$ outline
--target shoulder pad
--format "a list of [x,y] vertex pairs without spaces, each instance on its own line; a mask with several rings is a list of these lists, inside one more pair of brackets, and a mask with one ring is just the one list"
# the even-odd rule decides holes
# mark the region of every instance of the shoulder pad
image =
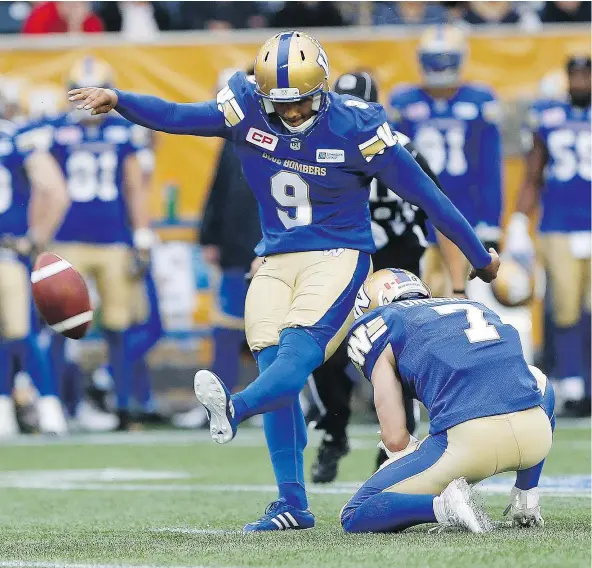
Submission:
[[389,101],[391,105],[403,106],[416,101],[420,97],[421,90],[419,86],[410,84],[397,85],[399,86],[392,90],[389,96]]
[[331,131],[337,135],[349,138],[365,128],[367,123],[375,121],[377,115],[381,113],[384,115],[384,109],[377,103],[370,103],[349,95],[330,92],[329,97],[330,103],[327,112],[327,116]]
[[484,121],[496,124],[501,122],[502,114],[502,108],[493,90],[488,86],[480,84],[467,84],[462,87],[461,98],[463,102],[455,103],[460,105],[464,104],[471,105],[476,105]]
[[230,79],[227,85],[219,91],[216,97],[218,108],[224,115],[225,121],[227,127],[233,127],[239,124],[245,117],[246,107],[248,104],[248,99],[253,96],[255,86],[253,80],[243,72],[236,72]]
[[47,151],[50,149],[53,142],[53,137],[54,129],[52,125],[47,123],[39,123],[20,130],[14,135],[15,145],[19,152],[31,152],[35,150],[43,151]]
[[476,102],[483,102],[489,100],[495,100],[497,97],[493,89],[489,86],[483,83],[475,82],[465,84],[461,87],[462,91],[462,96],[470,99]]
[[362,129],[360,129],[356,138],[359,150],[366,162],[370,162],[376,155],[380,155],[389,147],[396,146],[399,142],[397,135],[393,133],[390,126],[387,121],[386,115],[382,106],[379,112],[375,115],[374,119],[366,123]]

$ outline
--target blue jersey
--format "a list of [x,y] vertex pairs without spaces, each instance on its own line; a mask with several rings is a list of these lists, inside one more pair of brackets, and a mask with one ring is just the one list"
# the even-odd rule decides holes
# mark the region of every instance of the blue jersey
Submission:
[[142,147],[135,139],[133,128],[137,128],[128,121],[115,114],[93,123],[78,121],[75,113],[66,113],[43,124],[42,128],[51,129],[52,135],[49,149],[64,172],[71,204],[63,222],[56,236],[56,242],[78,242],[92,244],[131,243],[131,234],[124,192],[124,165],[127,157],[136,152]]
[[542,396],[524,358],[518,333],[514,327],[503,323],[493,311],[474,301],[448,298],[402,300],[370,311],[354,323],[348,337],[348,355],[369,380],[378,357],[389,344],[392,348],[398,373],[405,391],[422,402],[428,411],[430,422],[430,433],[434,434],[475,418],[514,412],[533,407],[542,403]]
[[391,119],[395,127],[410,138],[418,151],[425,157],[434,173],[438,176],[444,190],[474,228],[483,225],[488,228],[489,237],[483,230],[483,240],[495,240],[499,238],[502,186],[502,162],[501,137],[498,125],[500,114],[499,105],[494,95],[488,88],[465,84],[448,100],[432,98],[424,89],[414,86],[408,86],[396,89],[390,97]]
[[584,109],[556,100],[543,100],[533,103],[528,116],[528,129],[541,140],[547,150],[547,160],[542,191],[542,206],[543,210],[540,226],[542,232],[591,231],[591,124],[590,107]]
[[5,121],[0,121],[0,235],[7,234],[18,236],[24,235],[28,228],[27,213],[29,197],[29,184],[24,169],[25,159],[29,156],[33,149],[30,138],[26,133],[20,133],[12,123]]
[[214,101],[202,103],[176,104],[153,97],[116,90],[118,97],[117,111],[137,124],[153,129],[172,133],[222,137],[233,141],[247,181],[258,201],[263,237],[255,252],[259,255],[346,248],[372,253],[375,249],[371,231],[368,201],[370,180],[376,177],[403,198],[422,208],[438,228],[460,247],[474,266],[484,267],[491,259],[465,220],[403,148],[391,131],[383,107],[377,104],[366,103],[354,97],[328,92],[326,102],[313,125],[302,133],[290,133],[280,123],[272,127],[253,83],[244,73],[236,73]]

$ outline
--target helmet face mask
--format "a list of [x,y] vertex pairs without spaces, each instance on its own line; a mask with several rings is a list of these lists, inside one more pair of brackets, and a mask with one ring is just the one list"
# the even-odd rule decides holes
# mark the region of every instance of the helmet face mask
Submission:
[[466,52],[466,46],[463,33],[459,30],[450,26],[436,26],[427,30],[422,37],[418,53],[418,58],[425,86],[436,88],[452,87],[458,85]]
[[[324,50],[318,41],[303,32],[292,31],[280,33],[269,39],[260,50],[255,61],[255,75],[256,93],[261,97],[262,111],[269,126],[276,134],[285,135],[287,134],[273,127],[273,120],[269,115],[277,115],[290,132],[288,136],[309,129],[324,112],[327,106],[328,78],[329,70],[327,57]],[[293,126],[283,120],[274,103],[296,103],[312,97],[311,116],[304,116],[300,124]],[[308,124],[309,119],[314,117],[315,112],[317,117]]]
[[430,289],[422,280],[412,273],[403,269],[389,268],[380,270],[370,275],[359,290],[354,307],[354,315],[357,319],[370,310],[398,301],[411,298],[432,298]]

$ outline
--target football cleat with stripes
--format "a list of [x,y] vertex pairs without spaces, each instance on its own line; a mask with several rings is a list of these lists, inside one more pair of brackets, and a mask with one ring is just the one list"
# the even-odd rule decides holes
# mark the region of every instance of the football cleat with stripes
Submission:
[[264,515],[258,520],[244,526],[243,533],[266,531],[271,531],[307,529],[314,527],[315,522],[314,515],[308,510],[301,510],[287,503],[285,499],[281,498],[269,504]]
[[205,370],[200,370],[195,374],[194,381],[194,391],[197,399],[205,408],[210,424],[210,433],[214,441],[219,444],[224,444],[230,442],[236,434],[238,424],[235,419],[235,412],[230,393],[222,381],[212,372]]

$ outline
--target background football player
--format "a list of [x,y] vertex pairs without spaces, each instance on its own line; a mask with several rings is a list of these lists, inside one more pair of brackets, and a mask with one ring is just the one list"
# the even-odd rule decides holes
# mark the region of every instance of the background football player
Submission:
[[[153,243],[153,235],[149,228],[145,179],[137,154],[144,146],[135,139],[130,122],[115,114],[104,117],[91,116],[86,111],[74,110],[47,122],[53,131],[51,151],[59,163],[66,177],[71,206],[56,236],[55,253],[69,260],[82,274],[95,280],[101,303],[101,324],[109,349],[109,360],[115,385],[120,430],[129,426],[129,403],[131,383],[131,359],[126,353],[126,331],[138,316],[138,305],[144,301],[143,313],[139,321],[146,320],[145,294],[136,294],[138,283],[143,277],[148,266],[150,248]],[[68,79],[69,89],[92,84],[112,86],[112,70],[108,64],[92,57],[85,57],[75,64]],[[58,376],[62,376],[64,339],[61,335],[54,335],[51,348],[54,367]]]
[[[420,260],[426,247],[425,232],[426,215],[422,210],[402,199],[378,180],[372,180],[370,194],[370,209],[372,230],[377,251],[372,255],[373,269],[378,270],[395,264],[419,276],[420,272]],[[354,383],[351,376],[351,369],[345,341],[327,362],[313,372],[312,379],[320,400],[321,415],[316,421],[316,429],[325,430],[311,473],[312,482],[324,483],[333,481],[337,475],[338,461],[349,452],[346,430],[351,412],[350,407]],[[378,102],[378,86],[372,76],[366,72],[343,74],[337,79],[334,89],[338,93],[351,95],[367,102]],[[440,188],[439,182],[424,158],[413,146],[408,137],[401,133],[395,132],[401,143]],[[407,430],[414,434],[416,422],[413,399],[406,397]],[[377,460],[377,467],[387,458],[384,450],[380,450]]]
[[520,192],[516,208],[507,228],[505,250],[528,266],[533,264],[534,246],[529,233],[529,215],[534,214],[538,206],[542,205],[542,216],[540,222],[540,257],[545,267],[552,300],[553,338],[556,361],[553,374],[558,380],[558,399],[565,402],[567,412],[590,416],[590,324],[591,192],[591,146],[590,113],[591,80],[590,57],[572,57],[567,64],[569,98],[565,101],[546,99],[534,103],[529,114],[529,126],[532,139],[531,149],[526,158],[526,176]]
[[[551,447],[554,422],[554,391],[544,374],[525,363],[518,331],[480,303],[461,298],[432,298],[428,287],[414,274],[398,269],[376,271],[364,284],[364,294],[371,299],[370,310],[354,322],[348,341],[348,354],[374,387],[374,398],[380,425],[381,442],[391,457],[356,493],[341,512],[341,522],[346,532],[397,532],[416,524],[437,522],[444,525],[463,527],[473,532],[487,532],[492,524],[471,500],[469,485],[504,471],[517,471],[509,508],[513,522],[521,526],[543,525],[537,488],[545,459]],[[430,434],[420,442],[406,430],[403,392],[410,393],[425,405],[430,419]]]
[[[407,135],[416,147],[426,158],[432,170],[439,178],[445,192],[471,224],[486,247],[496,248],[500,235],[502,176],[502,160],[501,137],[499,127],[500,107],[489,87],[461,82],[461,73],[467,50],[464,34],[459,29],[449,26],[436,26],[428,29],[422,36],[418,52],[418,59],[423,79],[422,84],[397,87],[390,97],[391,117],[394,128]],[[463,275],[467,270],[461,270],[455,282],[451,282],[438,247],[433,227],[428,223],[428,248],[424,257],[424,278],[435,295],[464,294],[465,287]]]
[[177,104],[149,96],[102,88],[73,89],[69,98],[94,114],[115,110],[142,126],[171,133],[221,137],[233,140],[246,178],[259,203],[263,237],[255,252],[266,259],[254,276],[247,295],[245,314],[247,340],[262,373],[245,390],[231,396],[221,380],[209,371],[197,371],[194,380],[195,395],[209,411],[211,437],[220,444],[233,440],[239,424],[251,416],[264,413],[264,428],[280,496],[259,520],[245,526],[244,531],[258,531],[312,528],[315,519],[309,509],[304,484],[303,450],[306,444],[306,428],[298,397],[310,373],[335,351],[348,329],[356,294],[371,268],[370,255],[374,250],[368,207],[368,184],[375,176],[398,194],[422,207],[439,230],[456,242],[475,268],[474,273],[489,282],[496,276],[499,260],[495,251],[488,253],[463,217],[392,135],[383,107],[328,92],[328,60],[318,41],[302,32],[282,32],[266,42],[256,58],[254,81],[237,72],[214,100],[202,103]]
[[50,133],[46,130],[33,132],[18,130],[10,121],[0,120],[0,437],[18,433],[14,404],[11,395],[15,368],[28,371],[40,395],[38,403],[39,429],[44,432],[65,433],[67,427],[57,394],[57,385],[46,358],[39,347],[33,319],[30,273],[35,256],[50,242],[68,206],[68,199],[63,175],[55,161],[47,151]]
[[[161,422],[166,419],[159,411],[157,402],[152,387],[152,378],[147,359],[149,353],[163,335],[163,325],[160,313],[158,292],[152,273],[150,264],[144,264],[134,267],[144,273],[138,275],[134,296],[142,300],[134,305],[139,310],[133,310],[132,325],[126,332],[126,352],[131,364],[131,394],[137,408],[132,420],[140,422]],[[150,187],[155,165],[154,147],[155,143],[155,133],[140,126],[129,123],[130,136],[135,146],[139,149],[136,155],[142,171],[145,189]],[[105,412],[111,412],[113,408],[111,401],[114,384],[112,366],[104,365],[95,371],[92,376],[91,397],[99,408]]]

